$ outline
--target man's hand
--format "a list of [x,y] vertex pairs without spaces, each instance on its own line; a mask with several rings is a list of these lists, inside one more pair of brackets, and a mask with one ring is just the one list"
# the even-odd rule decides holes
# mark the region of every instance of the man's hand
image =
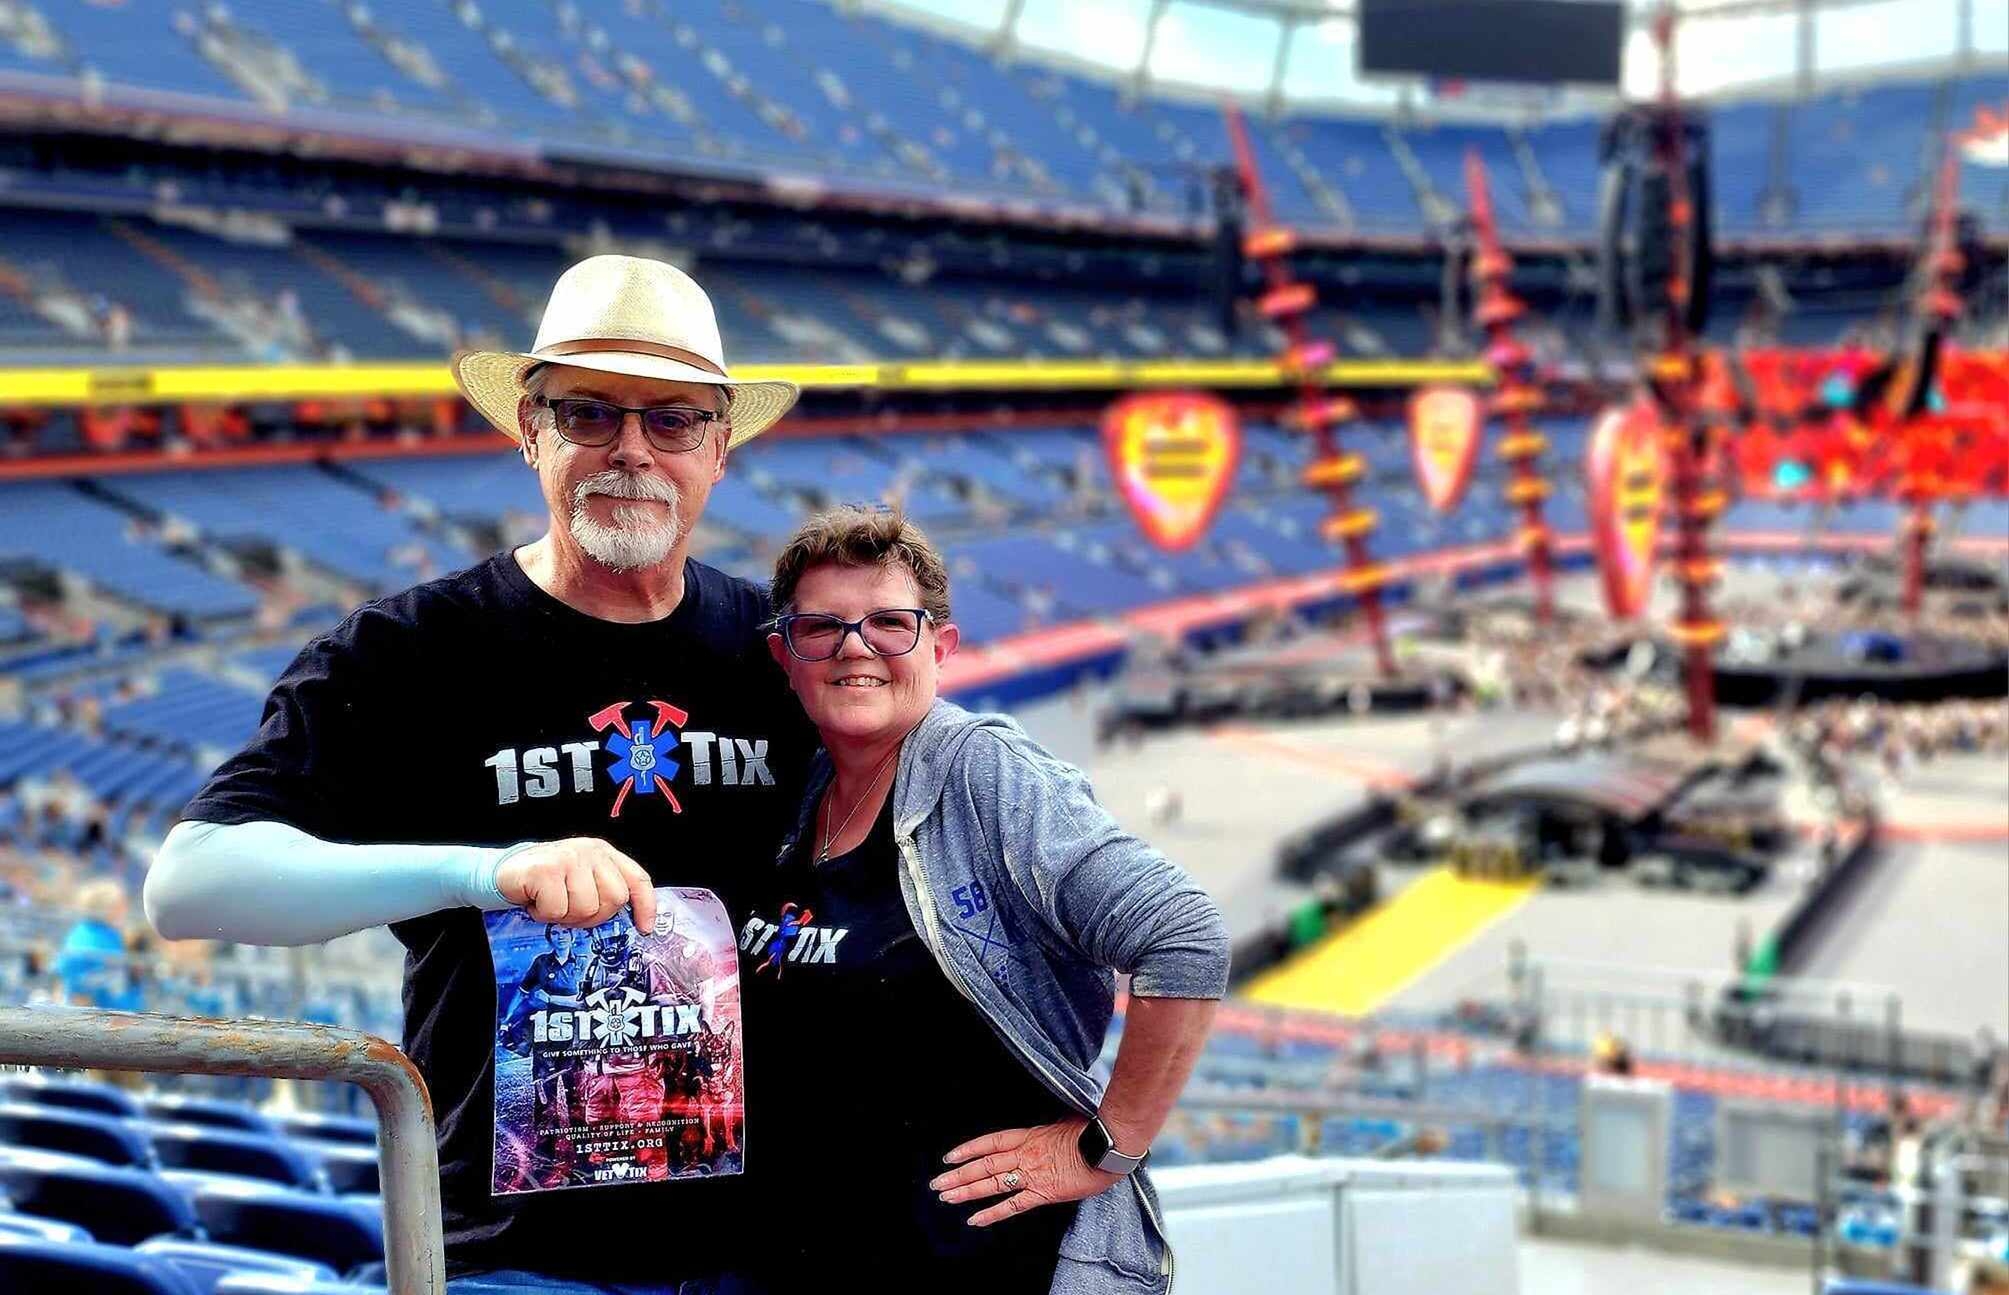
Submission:
[[644,934],[653,931],[656,914],[654,884],[641,866],[601,839],[573,838],[530,846],[506,858],[496,873],[496,884],[505,900],[526,910],[534,920],[572,927],[594,927],[614,917],[625,906],[631,906],[635,927]]
[[1123,1178],[1085,1165],[1077,1143],[1086,1121],[1077,1117],[1027,1129],[1008,1129],[985,1135],[952,1149],[944,1159],[957,1167],[934,1178],[929,1184],[943,1203],[953,1204],[999,1196],[1005,1198],[965,1220],[971,1226],[984,1227],[1041,1206],[1078,1200],[1098,1194]]

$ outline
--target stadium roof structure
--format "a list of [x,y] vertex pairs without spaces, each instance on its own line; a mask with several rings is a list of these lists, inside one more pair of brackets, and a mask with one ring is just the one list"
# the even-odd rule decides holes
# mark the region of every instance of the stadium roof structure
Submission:
[[[1358,0],[851,0],[857,7],[920,23],[993,50],[1111,79],[1133,92],[1179,97],[1231,95],[1276,111],[1298,108],[1421,111],[1446,119],[1584,115],[1608,110],[1621,95],[1595,89],[1437,85],[1416,77],[1362,77],[1357,71]],[[1833,85],[1939,72],[2000,71],[2009,52],[2009,3],[2004,0],[1679,0],[1678,70],[1683,93],[1714,98],[1807,93]],[[1659,57],[1647,30],[1660,0],[1628,0],[1623,96],[1649,97],[1658,85]]]
[[[316,0],[269,10],[205,10],[223,46],[162,11],[26,7],[36,21],[0,34],[0,124],[64,150],[92,137],[123,140],[206,175],[205,153],[290,155],[315,167],[385,169],[530,188],[532,238],[562,229],[546,198],[585,192],[675,208],[788,210],[1038,231],[1073,245],[1123,239],[1186,248],[1213,233],[1207,188],[1229,155],[1219,107],[1227,97],[1244,102],[1266,176],[1279,176],[1306,250],[1429,255],[1458,218],[1457,157],[1476,145],[1497,173],[1523,176],[1527,211],[1506,237],[1517,250],[1566,256],[1586,245],[1595,186],[1596,126],[1618,99],[1610,89],[1465,87],[1456,97],[1419,79],[1361,79],[1351,69],[1360,0],[748,0],[702,22],[668,0],[539,6],[421,5],[398,17]],[[2009,0],[1685,0],[1681,66],[1713,100],[1765,89],[1730,131],[1741,190],[1720,193],[1722,246],[1739,250],[1902,253],[1910,243],[1925,141],[1997,101],[1985,75],[1926,85],[1919,62],[1970,68],[2009,41]],[[12,172],[9,205],[170,204],[176,219],[220,221],[257,195],[185,190],[180,180],[77,191],[30,167]],[[468,207],[451,183],[382,203],[382,225],[399,233],[437,233]],[[352,225],[367,204],[283,194],[276,215],[284,223]],[[1816,98],[1815,67],[1910,83]],[[1975,162],[1977,205],[2001,229],[2002,186],[1993,156]],[[1799,193],[1788,173],[1796,156],[1855,179]],[[1652,56],[1638,0],[1629,0],[1628,86],[1640,51]],[[703,112],[679,85],[704,87]]]

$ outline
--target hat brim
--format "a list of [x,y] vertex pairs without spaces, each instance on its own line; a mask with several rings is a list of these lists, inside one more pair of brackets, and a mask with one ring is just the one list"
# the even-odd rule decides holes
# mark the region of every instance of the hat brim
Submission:
[[455,356],[450,365],[455,381],[466,398],[489,423],[513,441],[521,441],[518,412],[525,393],[524,378],[533,367],[548,363],[632,377],[732,387],[729,449],[752,439],[773,425],[796,403],[801,389],[794,383],[780,380],[739,381],[666,357],[623,351],[579,352],[555,360],[522,353],[471,351]]

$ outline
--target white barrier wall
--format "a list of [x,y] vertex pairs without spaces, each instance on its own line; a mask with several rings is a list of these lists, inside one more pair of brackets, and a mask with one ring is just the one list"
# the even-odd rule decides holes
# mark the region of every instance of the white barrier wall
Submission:
[[1497,1165],[1285,1157],[1256,1162],[1176,1167],[1154,1172],[1175,1254],[1177,1289],[1217,1295],[1518,1295],[1516,1204],[1519,1191],[1509,1168]]

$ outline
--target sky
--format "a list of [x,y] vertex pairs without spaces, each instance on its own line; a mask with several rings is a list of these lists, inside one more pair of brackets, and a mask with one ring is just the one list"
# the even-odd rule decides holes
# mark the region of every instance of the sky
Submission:
[[[1281,29],[1276,20],[1182,0],[1173,0],[1162,22],[1150,64],[1154,79],[1253,92],[1265,90],[1272,80]],[[1839,74],[1948,57],[1957,48],[1960,0],[1868,0],[1814,11],[1815,66]],[[1787,12],[1685,17],[1676,56],[1684,93],[1704,94],[1790,76],[1796,64],[1799,16]],[[1025,0],[1018,28],[1020,44],[1035,49],[1056,50],[1126,69],[1134,68],[1143,50],[1150,0]],[[1341,100],[1366,105],[1392,103],[1399,92],[1395,83],[1363,80],[1356,75],[1353,20],[1336,17],[1300,30],[1292,43],[1284,75],[1285,95],[1295,99]],[[2009,0],[1971,0],[1976,51],[2002,64],[2002,55],[2009,52]],[[996,29],[1005,14],[1007,0],[889,0],[986,29]],[[1658,60],[1644,32],[1634,32],[1624,55],[1625,90],[1634,97],[1648,96],[1657,84]],[[1709,0],[1693,0],[1694,7],[1706,8]]]

